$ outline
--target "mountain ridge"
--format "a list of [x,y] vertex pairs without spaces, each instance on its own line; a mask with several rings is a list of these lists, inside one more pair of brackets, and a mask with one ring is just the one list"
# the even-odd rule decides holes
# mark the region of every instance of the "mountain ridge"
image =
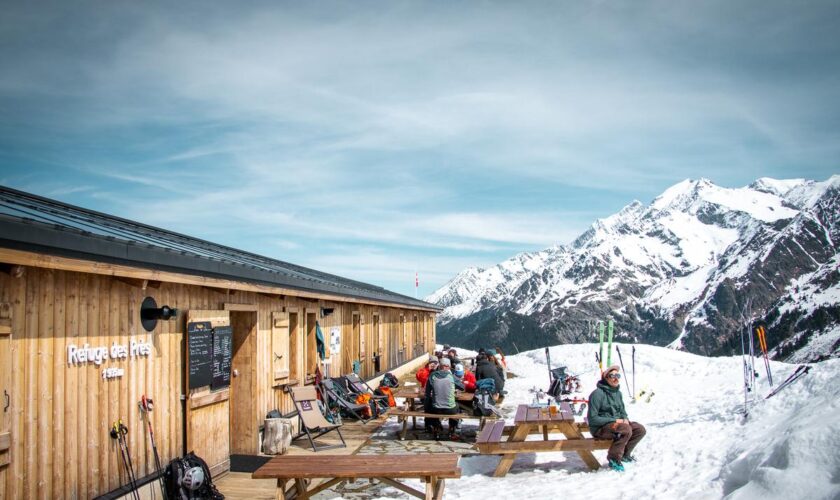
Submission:
[[[443,341],[458,339],[464,347],[480,347],[490,338],[503,347],[525,349],[591,339],[591,323],[596,319],[615,318],[619,337],[679,348],[705,355],[728,355],[740,350],[739,330],[748,316],[768,326],[768,342],[778,358],[812,360],[840,354],[840,279],[835,262],[840,238],[840,174],[823,181],[761,178],[742,188],[723,188],[706,179],[685,180],[665,190],[647,206],[636,199],[611,216],[597,220],[569,245],[555,245],[543,250],[522,253],[487,269],[468,268],[425,299],[445,308],[438,318],[438,337]],[[810,302],[802,290],[824,297],[819,304]],[[822,348],[808,347],[813,338]],[[809,304],[809,308],[797,308],[795,304]]]

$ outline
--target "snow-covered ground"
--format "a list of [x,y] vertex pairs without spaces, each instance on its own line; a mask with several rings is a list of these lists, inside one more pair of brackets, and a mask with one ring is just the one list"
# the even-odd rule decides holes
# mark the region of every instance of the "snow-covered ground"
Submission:
[[[762,399],[771,390],[765,376],[763,362],[758,360],[758,396],[746,421],[743,416],[744,398],[741,357],[709,358],[659,347],[636,345],[636,391],[647,388],[655,393],[649,402],[630,403],[626,389],[624,395],[629,417],[647,426],[647,435],[634,452],[639,462],[629,465],[623,474],[605,468],[591,473],[575,453],[547,453],[519,455],[506,478],[491,477],[499,458],[491,456],[468,456],[461,459],[462,479],[447,482],[445,498],[457,499],[561,498],[566,499],[711,499],[725,497],[735,499],[840,499],[840,358],[814,364],[810,373],[769,400]],[[531,387],[547,388],[549,378],[543,349],[507,357],[509,367],[518,377],[509,379],[506,386],[509,393],[502,407],[510,423],[516,405],[532,401]],[[555,346],[550,351],[553,366],[566,365],[583,380],[585,397],[594,387],[597,379],[596,344]],[[796,366],[771,361],[774,382],[778,385]],[[620,345],[628,377],[631,373],[631,345]],[[605,463],[606,451],[595,451],[595,456]],[[613,362],[618,364],[618,356],[613,352]]]

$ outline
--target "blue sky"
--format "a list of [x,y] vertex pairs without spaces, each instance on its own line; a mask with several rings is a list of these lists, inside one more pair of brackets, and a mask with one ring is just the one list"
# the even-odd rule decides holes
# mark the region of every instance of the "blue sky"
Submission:
[[0,184],[383,286],[413,296],[415,269],[420,275],[419,296],[426,296],[466,266],[490,266],[517,253],[569,242],[592,223],[636,199],[646,203],[680,179],[705,177],[723,186],[743,186],[760,177],[824,179],[840,171],[840,9],[839,2],[716,1],[704,2],[188,2],[6,3],[0,22]]

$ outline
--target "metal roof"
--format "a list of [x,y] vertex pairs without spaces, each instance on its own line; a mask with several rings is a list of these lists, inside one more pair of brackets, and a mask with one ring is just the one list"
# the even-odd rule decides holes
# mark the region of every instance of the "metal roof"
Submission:
[[9,188],[0,185],[0,247],[44,253],[57,256],[77,258],[187,274],[243,281],[310,292],[331,294],[440,311],[439,306],[389,291],[384,288],[303,267],[121,218],[71,205]]

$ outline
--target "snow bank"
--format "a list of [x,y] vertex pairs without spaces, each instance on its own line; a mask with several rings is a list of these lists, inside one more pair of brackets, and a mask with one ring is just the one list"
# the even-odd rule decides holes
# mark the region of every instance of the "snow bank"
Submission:
[[[604,469],[591,473],[575,453],[520,454],[506,478],[491,478],[499,459],[492,456],[471,456],[461,459],[462,479],[447,482],[446,498],[472,500],[483,498],[644,499],[652,498],[689,500],[722,498],[743,499],[840,499],[840,363],[840,359],[814,364],[811,373],[769,400],[760,399],[771,390],[764,376],[763,363],[759,364],[759,396],[745,421],[742,413],[744,401],[741,358],[709,358],[649,345],[636,345],[636,391],[646,388],[655,394],[649,402],[630,403],[625,387],[624,397],[630,418],[647,426],[648,433],[635,452],[640,462],[629,465],[623,474]],[[508,357],[508,364],[517,377],[508,379],[506,388],[509,392],[502,409],[511,423],[516,405],[533,400],[532,388],[548,388],[548,372],[543,349]],[[584,382],[584,397],[593,390],[599,373],[594,356],[598,345],[584,344],[551,347],[552,366],[565,365]],[[771,361],[774,378],[777,384],[793,371],[795,366]],[[631,345],[619,345],[628,377],[632,370]],[[605,451],[595,451],[595,456],[605,464]],[[613,364],[618,362],[617,352],[612,354]]]

